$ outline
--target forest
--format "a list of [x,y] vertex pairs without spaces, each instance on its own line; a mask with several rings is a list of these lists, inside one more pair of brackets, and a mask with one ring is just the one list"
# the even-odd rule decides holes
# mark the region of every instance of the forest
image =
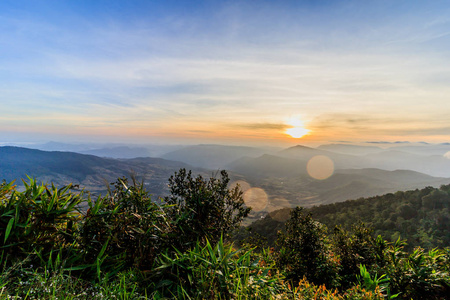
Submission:
[[445,299],[450,292],[450,250],[448,246],[448,211],[450,186],[404,192],[305,209],[300,207],[276,212],[246,228],[239,228],[251,209],[245,205],[239,185],[230,189],[228,173],[223,171],[210,178],[196,177],[189,171],[181,169],[168,179],[170,195],[161,199],[152,199],[144,184],[133,178],[119,178],[111,184],[106,196],[92,197],[89,192],[70,185],[59,187],[27,178],[22,189],[17,189],[13,182],[3,182],[0,186],[0,298],[5,299]]
[[[406,249],[411,250],[419,245],[428,250],[438,247],[448,247],[450,243],[450,221],[449,217],[450,201],[450,185],[443,185],[439,188],[429,187],[407,191],[400,191],[379,196],[346,201],[311,207],[306,210],[312,215],[315,220],[327,226],[330,235],[337,226],[347,229],[362,223],[374,230],[374,236],[380,235],[391,243],[399,239],[407,241]],[[291,210],[287,208],[270,213],[266,217],[251,224],[246,230],[242,227],[236,239],[242,239],[255,233],[260,235],[266,239],[267,245],[274,245],[278,231],[284,228],[284,223],[289,217]]]

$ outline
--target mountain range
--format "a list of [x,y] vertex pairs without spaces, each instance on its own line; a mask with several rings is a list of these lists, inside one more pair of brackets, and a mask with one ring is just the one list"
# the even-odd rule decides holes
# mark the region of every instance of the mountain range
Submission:
[[17,184],[21,184],[20,180],[30,176],[47,183],[52,182],[59,186],[66,185],[70,183],[76,184],[94,193],[102,192],[106,192],[108,184],[114,182],[120,177],[129,177],[133,174],[136,174],[138,179],[144,180],[149,191],[155,195],[164,195],[168,193],[167,180],[173,173],[181,168],[188,168],[198,172],[199,169],[180,162],[169,161],[161,158],[149,158],[119,159],[103,158],[92,155],[88,155],[71,152],[51,151],[44,151],[33,149],[5,146],[7,147],[0,147],[0,178],[9,182],[15,179]]
[[[450,146],[445,144],[412,146],[400,146],[384,149],[377,146],[365,146],[330,144],[314,148],[299,145],[285,149],[213,145],[179,146],[158,146],[160,157],[150,157],[151,149],[145,146],[140,147],[115,145],[110,147],[97,148],[79,147],[78,153],[66,151],[46,151],[10,146],[0,147],[0,178],[9,181],[16,180],[20,185],[20,179],[28,175],[43,181],[63,185],[70,183],[77,184],[94,193],[106,192],[108,183],[114,182],[118,177],[127,176],[133,173],[143,180],[151,193],[157,196],[162,196],[168,193],[168,178],[181,168],[191,169],[195,173],[209,177],[221,169],[227,169],[232,180],[240,183],[244,191],[258,189],[258,193],[243,195],[251,198],[252,203],[263,201],[256,206],[259,210],[252,213],[254,219],[269,212],[286,207],[311,206],[379,195],[386,193],[431,186],[436,187],[450,183],[450,160],[445,155]],[[333,162],[334,169],[328,178],[321,180],[315,179],[308,175],[307,166],[310,159],[317,156],[325,156]],[[49,147],[70,148],[63,144],[46,144]],[[430,147],[430,155],[425,155],[422,148]],[[262,191],[266,196],[260,199],[254,199]]]

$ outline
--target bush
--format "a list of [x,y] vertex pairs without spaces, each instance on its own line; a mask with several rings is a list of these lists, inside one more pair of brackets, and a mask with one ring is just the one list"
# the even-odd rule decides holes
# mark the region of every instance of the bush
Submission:
[[282,281],[282,276],[278,275],[272,276],[275,272],[270,265],[266,265],[263,258],[254,259],[252,250],[234,250],[232,246],[224,244],[220,238],[216,245],[211,245],[207,239],[204,246],[198,240],[193,248],[185,252],[178,251],[174,257],[163,255],[158,258],[156,266],[157,273],[151,278],[155,290],[159,290],[158,297],[171,296],[177,299],[187,298],[198,299],[250,299],[271,299],[283,290]]
[[351,231],[347,231],[339,227],[335,228],[333,236],[333,250],[339,259],[339,274],[342,288],[347,289],[355,283],[360,271],[360,265],[370,266],[374,269],[377,270],[384,265],[384,256],[383,252],[387,247],[386,243],[381,237],[375,238],[372,235],[372,230],[366,227],[362,223],[352,227]]
[[280,232],[277,242],[277,246],[279,249],[279,254],[277,258],[277,266],[281,269],[286,271],[287,278],[292,280],[295,284],[305,277],[307,280],[317,284],[325,284],[328,286],[335,286],[337,283],[337,261],[333,259],[333,255],[330,250],[326,235],[326,230],[325,226],[313,220],[310,214],[305,214],[302,208],[297,207],[291,213],[291,217],[286,223],[286,232]]
[[426,252],[421,248],[416,248],[413,252],[409,254],[403,251],[406,242],[398,240],[397,242],[389,246],[386,252],[388,263],[383,270],[389,279],[392,292],[397,293],[404,299],[446,299],[450,292],[450,279],[449,270],[450,262],[448,254],[448,250],[442,250],[434,249]]
[[198,240],[204,243],[208,240],[212,243],[217,243],[222,235],[226,237],[231,231],[239,226],[241,222],[250,212],[250,208],[246,208],[244,203],[242,191],[237,187],[228,190],[229,177],[226,171],[220,171],[221,179],[213,178],[206,180],[200,175],[195,178],[192,177],[192,171],[187,172],[183,168],[177,173],[169,178],[169,183],[171,196],[165,197],[165,201],[169,206],[166,210],[174,226],[173,238],[173,242],[176,248],[180,250],[189,248]]
[[[135,179],[130,186],[126,178],[119,178],[114,185],[115,189],[105,197],[99,197],[95,202],[88,198],[89,208],[85,214],[79,230],[80,240],[80,246],[85,252],[86,261],[90,263],[110,265],[111,271],[117,272],[122,269],[133,267],[143,270],[150,270],[156,256],[161,251],[164,237],[170,229],[163,208],[152,202],[148,193],[144,188],[143,183],[138,183]],[[103,269],[107,269],[104,265]]]
[[77,206],[82,200],[82,193],[78,194],[74,194],[69,191],[71,185],[59,189],[53,185],[50,187],[44,184],[39,184],[33,179],[29,178],[29,184],[24,180],[25,190],[22,192],[17,191],[12,183],[7,184],[4,182],[0,187],[0,245],[3,255],[12,255],[18,259],[22,259],[32,254],[38,254],[41,258],[46,257],[55,249],[66,247],[74,242],[74,231],[76,228],[76,224],[80,216]]

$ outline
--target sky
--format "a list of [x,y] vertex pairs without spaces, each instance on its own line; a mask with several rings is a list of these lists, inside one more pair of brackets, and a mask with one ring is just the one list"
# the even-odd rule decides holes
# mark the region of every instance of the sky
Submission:
[[[28,142],[61,141],[65,142],[204,143],[255,145],[285,145],[339,142],[358,143],[382,141],[389,142],[402,141],[438,143],[450,141],[450,1],[320,1],[101,1],[15,1],[1,0],[0,5],[0,142]],[[292,138],[292,131],[301,132],[300,138]]]

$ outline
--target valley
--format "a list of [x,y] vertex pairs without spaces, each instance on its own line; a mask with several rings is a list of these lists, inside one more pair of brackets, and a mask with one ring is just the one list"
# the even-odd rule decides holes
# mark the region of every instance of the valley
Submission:
[[[248,224],[276,210],[298,206],[309,207],[365,197],[371,197],[388,193],[427,187],[437,187],[450,183],[450,160],[444,156],[450,150],[450,146],[445,144],[414,146],[382,149],[374,146],[365,146],[330,144],[313,148],[299,145],[285,149],[212,145],[139,147],[125,146],[106,147],[91,149],[86,145],[74,146],[54,143],[46,145],[46,149],[65,149],[65,151],[44,151],[35,149],[8,146],[0,147],[0,178],[9,181],[15,180],[18,185],[28,175],[44,182],[52,182],[60,186],[72,183],[88,190],[94,194],[105,194],[108,188],[108,184],[123,176],[133,176],[142,181],[156,200],[168,194],[168,178],[181,168],[191,169],[194,173],[207,177],[213,176],[221,169],[227,170],[230,176],[232,185],[239,184],[244,194],[244,199],[254,208],[246,223]],[[308,172],[308,163],[312,158],[319,156],[329,158],[333,164],[330,176],[321,180],[313,178]],[[136,157],[157,152],[160,157]],[[431,155],[425,155],[427,149]],[[99,156],[84,153],[95,153]]]

